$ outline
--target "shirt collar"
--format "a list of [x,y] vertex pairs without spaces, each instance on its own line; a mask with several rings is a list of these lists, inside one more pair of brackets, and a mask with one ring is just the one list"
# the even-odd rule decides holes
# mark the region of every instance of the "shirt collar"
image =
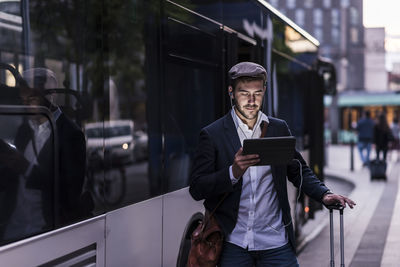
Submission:
[[[235,112],[234,107],[232,107],[231,111],[231,115],[235,124],[236,129],[237,128],[240,127],[243,129],[249,129],[247,125],[244,123],[242,121]],[[253,129],[253,130],[260,126],[260,125],[262,121],[266,121],[268,124],[269,122],[268,116],[263,113],[264,112],[259,111],[258,114],[257,120],[254,128]]]
[[57,121],[57,120],[61,114],[62,113],[59,107],[57,107],[57,108],[53,113],[54,120]]

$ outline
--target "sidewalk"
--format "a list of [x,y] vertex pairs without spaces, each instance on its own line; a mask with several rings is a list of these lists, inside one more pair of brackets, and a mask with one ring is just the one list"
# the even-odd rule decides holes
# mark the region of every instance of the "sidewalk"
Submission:
[[[358,152],[354,147],[354,171],[350,171],[350,146],[329,146],[327,150],[327,165],[324,175],[338,177],[355,185],[350,194],[341,192],[340,189],[332,188],[335,193],[347,195],[358,204],[353,210],[347,208],[344,213],[345,249],[345,266],[399,266],[400,258],[398,251],[400,247],[400,198],[398,192],[398,178],[400,171],[400,163],[396,162],[397,155],[388,155],[388,181],[370,181],[369,170],[361,165]],[[330,253],[329,248],[329,212],[325,209],[317,214],[316,219],[310,221],[305,226],[306,237],[300,246],[299,262],[301,266],[314,267],[329,266]],[[335,216],[335,264],[340,267],[339,232],[339,216],[336,212]],[[327,179],[326,183],[329,188],[331,180]],[[376,157],[372,153],[371,158]]]

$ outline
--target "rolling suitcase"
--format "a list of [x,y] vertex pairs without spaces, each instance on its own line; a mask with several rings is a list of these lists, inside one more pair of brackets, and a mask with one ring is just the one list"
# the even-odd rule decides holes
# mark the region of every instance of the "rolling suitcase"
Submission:
[[370,161],[369,166],[370,172],[370,176],[371,180],[376,179],[386,179],[386,170],[387,164],[386,166],[386,161],[382,160],[375,159],[375,160]]
[[340,216],[340,246],[341,262],[340,266],[343,267],[345,266],[344,259],[344,234],[343,215],[343,211],[344,207],[340,205],[331,205],[326,207],[329,209],[330,217],[330,257],[331,255],[330,263],[330,267],[334,267],[335,265],[334,250],[334,244],[333,215],[333,210],[339,210]]

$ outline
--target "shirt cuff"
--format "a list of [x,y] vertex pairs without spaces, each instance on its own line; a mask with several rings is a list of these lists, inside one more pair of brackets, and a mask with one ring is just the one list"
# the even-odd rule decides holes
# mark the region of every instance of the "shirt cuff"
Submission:
[[229,168],[230,180],[231,178],[232,185],[235,185],[238,181],[240,179],[236,179],[233,174],[232,168],[232,164]]

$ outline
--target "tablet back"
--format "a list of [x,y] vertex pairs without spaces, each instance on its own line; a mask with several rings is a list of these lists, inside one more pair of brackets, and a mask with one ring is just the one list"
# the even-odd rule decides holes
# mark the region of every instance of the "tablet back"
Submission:
[[260,157],[260,161],[257,165],[286,165],[293,159],[294,155],[296,139],[292,136],[284,136],[282,137],[274,137],[251,139],[245,139],[243,142],[243,154],[258,154]]

